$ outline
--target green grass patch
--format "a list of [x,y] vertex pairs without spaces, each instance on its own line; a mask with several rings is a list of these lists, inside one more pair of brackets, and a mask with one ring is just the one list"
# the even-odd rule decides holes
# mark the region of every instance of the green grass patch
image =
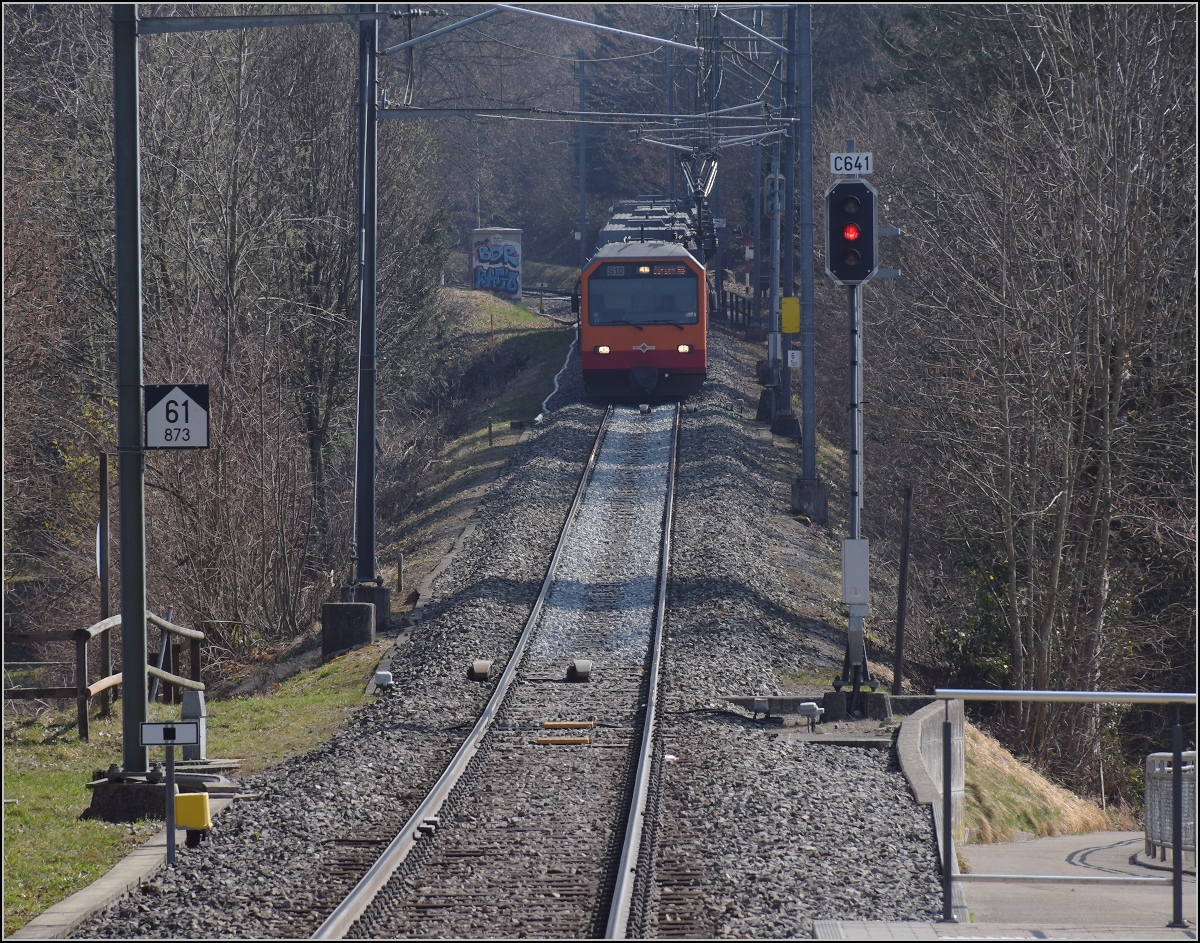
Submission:
[[[95,770],[123,763],[120,702],[109,717],[91,719],[89,743],[79,741],[72,707],[22,718],[6,713],[4,735],[4,933],[9,935],[40,913],[101,877],[129,851],[159,830],[161,823],[152,820],[128,826],[79,818],[91,801],[86,785]],[[260,695],[208,704],[208,756],[242,759],[242,774],[270,768],[326,742],[352,712],[371,701],[363,693],[385,642],[348,653],[322,666],[300,673]],[[153,703],[149,710],[151,720],[178,718],[180,707]],[[162,759],[161,750],[151,750],[151,762]]]
[[458,437],[485,434],[489,415],[493,421],[493,434],[513,420],[531,420],[540,412],[541,404],[552,391],[554,378],[562,366],[575,334],[573,327],[555,325],[550,319],[535,314],[524,304],[515,304],[482,292],[447,289],[446,293],[456,327],[454,343],[486,365],[490,356],[496,364],[521,364],[519,368],[502,376],[473,405],[467,404],[473,420]]
[[100,877],[128,851],[158,829],[156,824],[134,826],[79,820],[91,799],[84,785],[93,770],[120,760],[120,714],[91,722],[91,743],[78,741],[73,708],[15,722],[6,717],[4,760],[4,933],[10,934],[49,907]]
[[294,675],[263,694],[214,702],[208,706],[208,753],[213,757],[242,759],[241,773],[251,773],[274,767],[290,757],[300,755],[329,739],[341,726],[350,714],[370,701],[363,693],[386,643],[380,642],[348,653],[320,666]]
[[817,668],[809,666],[799,666],[796,671],[791,673],[783,672],[778,673],[780,680],[786,685],[801,687],[810,687],[817,686],[825,688],[830,685],[836,672],[830,668]]

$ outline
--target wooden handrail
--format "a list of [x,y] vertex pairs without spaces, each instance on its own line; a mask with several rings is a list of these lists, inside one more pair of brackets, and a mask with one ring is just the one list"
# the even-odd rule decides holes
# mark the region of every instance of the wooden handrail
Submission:
[[[114,615],[83,629],[28,632],[4,632],[6,640],[19,640],[39,642],[60,641],[74,641],[76,649],[76,675],[74,687],[13,688],[3,692],[5,699],[74,699],[77,703],[78,726],[81,739],[88,740],[88,707],[91,698],[123,683],[123,673],[117,673],[87,684],[88,664],[87,647],[90,640],[100,635],[106,645],[108,636],[104,634],[122,624],[122,615]],[[146,665],[147,674],[180,689],[204,692],[205,686],[200,679],[200,643],[206,637],[204,632],[174,624],[146,610],[146,620],[169,635],[190,639],[192,671],[197,676],[193,680],[160,669],[152,665]],[[111,670],[105,657],[104,670]]]
[[116,615],[101,621],[85,629],[77,630],[77,632],[83,634],[89,639],[121,625],[121,615]]
[[205,686],[203,682],[195,681],[176,675],[160,669],[155,666],[147,665],[147,672],[151,677],[156,677],[165,682],[179,686],[190,690],[205,691]]
[[202,640],[206,637],[202,631],[191,629],[176,625],[167,621],[148,611],[147,612],[147,620],[159,628],[171,634],[191,639]]
[[106,690],[122,683],[123,673],[119,672],[102,679],[101,679],[87,686],[86,690],[89,698],[94,696]]

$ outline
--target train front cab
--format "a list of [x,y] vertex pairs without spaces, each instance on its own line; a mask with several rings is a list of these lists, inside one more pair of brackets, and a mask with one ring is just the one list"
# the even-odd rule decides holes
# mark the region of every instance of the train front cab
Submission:
[[670,243],[630,242],[603,246],[585,269],[581,281],[581,356],[585,388],[591,396],[603,399],[676,399],[698,392],[707,374],[707,286],[704,268],[681,246]]

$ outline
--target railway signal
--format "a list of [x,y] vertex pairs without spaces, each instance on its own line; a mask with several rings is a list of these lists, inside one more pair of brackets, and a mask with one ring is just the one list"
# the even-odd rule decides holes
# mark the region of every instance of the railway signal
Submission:
[[846,285],[859,285],[871,278],[877,268],[876,191],[868,182],[856,179],[839,181],[826,190],[826,271],[836,282]]

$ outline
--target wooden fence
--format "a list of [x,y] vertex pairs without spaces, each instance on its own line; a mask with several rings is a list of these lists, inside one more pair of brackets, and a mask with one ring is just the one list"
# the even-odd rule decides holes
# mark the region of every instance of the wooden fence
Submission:
[[[110,630],[121,624],[121,615],[115,615],[84,629],[31,632],[5,632],[5,643],[20,641],[38,643],[74,640],[76,649],[75,686],[14,688],[4,691],[5,699],[75,699],[77,703],[77,720],[80,739],[89,740],[89,709],[91,698],[100,696],[100,715],[108,715],[110,692],[123,682],[122,672],[112,673]],[[201,643],[204,638],[203,632],[174,624],[148,611],[146,621],[162,630],[160,664],[165,662],[170,670],[165,670],[157,665],[147,664],[147,675],[165,684],[164,697],[171,702],[179,700],[183,689],[204,691],[204,685],[201,680]],[[101,677],[89,684],[89,643],[98,636],[100,643]],[[189,668],[190,679],[180,674],[180,646],[169,641],[170,636],[190,641]]]
[[[737,290],[724,290],[712,293],[710,300],[710,309],[714,316],[722,318],[732,324],[750,327],[754,321],[754,300],[751,288],[742,291],[740,285]],[[760,320],[766,315],[769,305],[763,302],[759,315]]]

